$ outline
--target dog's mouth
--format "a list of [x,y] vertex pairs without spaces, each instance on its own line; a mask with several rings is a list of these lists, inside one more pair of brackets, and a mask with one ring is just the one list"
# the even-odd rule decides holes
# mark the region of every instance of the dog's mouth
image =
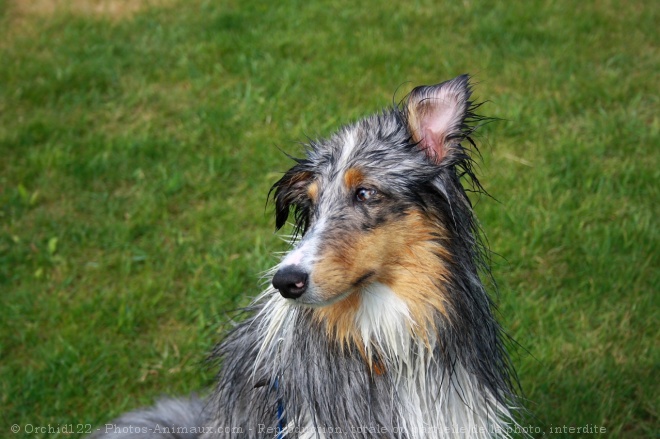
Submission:
[[321,308],[334,305],[347,299],[355,294],[359,294],[359,292],[371,284],[376,277],[376,272],[371,270],[358,277],[355,281],[351,282],[348,287],[339,293],[324,291],[322,287],[318,286],[311,286],[309,290],[296,299],[291,301],[294,304],[314,308]]
[[310,292],[309,292],[297,299],[292,301],[294,305],[298,305],[311,308],[322,308],[334,305],[345,300],[358,291],[351,288],[340,294],[334,296],[329,299],[319,299],[319,297]]
[[373,279],[376,275],[376,274],[375,270],[372,270],[368,271],[357,279],[357,280],[352,283],[352,288],[354,289],[358,289],[367,285],[371,279]]

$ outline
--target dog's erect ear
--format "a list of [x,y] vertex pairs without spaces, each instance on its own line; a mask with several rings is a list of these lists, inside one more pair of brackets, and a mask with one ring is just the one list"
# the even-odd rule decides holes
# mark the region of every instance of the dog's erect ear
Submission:
[[452,147],[458,145],[465,136],[466,127],[465,122],[471,104],[470,100],[471,92],[468,75],[462,75],[451,80],[432,86],[420,86],[413,89],[406,99],[404,110],[407,116],[407,123],[413,139],[434,163],[440,164],[451,152]]

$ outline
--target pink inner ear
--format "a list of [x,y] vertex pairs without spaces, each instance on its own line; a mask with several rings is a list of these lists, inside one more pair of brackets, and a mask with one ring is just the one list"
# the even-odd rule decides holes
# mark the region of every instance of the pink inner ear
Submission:
[[421,140],[420,144],[422,148],[426,153],[428,157],[439,163],[445,156],[445,152],[442,141],[438,138],[436,133],[434,133],[432,129],[426,128],[423,132],[423,136]]
[[414,89],[409,96],[407,104],[408,110],[408,121],[413,139],[419,143],[420,148],[424,150],[430,160],[438,164],[449,156],[453,148],[460,143],[462,126],[466,116],[469,105],[470,89],[467,75],[463,75],[451,80],[432,86],[421,86]]
[[447,145],[445,145],[446,138],[451,129],[454,122],[451,106],[445,103],[436,101],[432,104],[427,106],[424,116],[420,119],[419,134],[421,134],[420,144],[425,151],[426,150],[428,156],[439,163],[447,154]]

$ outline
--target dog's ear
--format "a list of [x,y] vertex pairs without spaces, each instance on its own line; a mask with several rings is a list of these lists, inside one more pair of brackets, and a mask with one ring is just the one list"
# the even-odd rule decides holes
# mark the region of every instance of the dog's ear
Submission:
[[413,139],[426,154],[429,159],[438,164],[442,163],[452,152],[452,148],[458,145],[465,138],[467,127],[465,121],[471,105],[470,99],[471,91],[468,75],[462,75],[451,80],[432,86],[421,86],[414,88],[405,101],[404,110],[407,117],[407,124]]
[[303,171],[293,167],[278,181],[273,186],[269,192],[274,192],[276,223],[276,230],[278,230],[286,224],[291,209],[295,208],[296,231],[305,231],[307,220],[307,211],[309,203],[307,192],[307,188],[312,178],[312,173],[307,171]]

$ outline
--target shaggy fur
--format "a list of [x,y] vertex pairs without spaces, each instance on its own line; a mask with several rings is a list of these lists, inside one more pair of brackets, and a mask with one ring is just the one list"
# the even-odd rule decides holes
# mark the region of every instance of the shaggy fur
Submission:
[[[465,176],[479,190],[468,147],[475,147],[470,136],[483,119],[475,115],[467,74],[441,84],[416,88],[399,105],[344,127],[328,139],[311,142],[302,158],[273,186],[277,228],[283,227],[293,212],[295,230],[293,248],[269,274],[273,283],[248,310],[248,317],[235,327],[213,353],[221,366],[215,390],[203,407],[200,401],[166,401],[153,408],[131,413],[111,423],[121,433],[127,425],[152,426],[148,436],[129,433],[109,437],[187,437],[186,432],[205,438],[225,437],[354,438],[507,437],[515,425],[515,377],[503,344],[502,332],[493,315],[493,306],[479,275],[490,277],[477,222],[460,178]],[[155,425],[172,428],[163,436],[153,435]]]

